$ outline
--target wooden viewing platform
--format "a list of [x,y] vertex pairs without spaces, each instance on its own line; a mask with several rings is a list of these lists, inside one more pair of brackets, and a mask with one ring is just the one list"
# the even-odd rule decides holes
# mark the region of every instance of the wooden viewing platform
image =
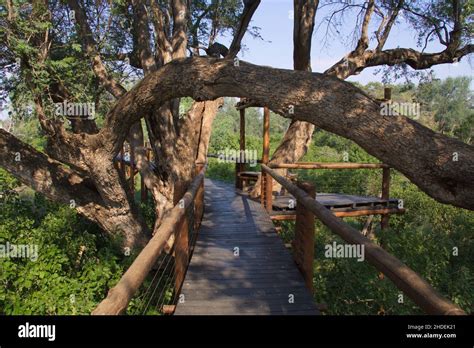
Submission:
[[292,257],[277,234],[269,216],[260,203],[249,199],[244,195],[236,193],[232,185],[206,179],[205,186],[205,213],[195,247],[181,291],[180,301],[178,301],[175,314],[180,315],[210,314],[227,315],[251,314],[258,315],[272,314],[309,315],[318,314],[311,293],[305,286],[305,282]]

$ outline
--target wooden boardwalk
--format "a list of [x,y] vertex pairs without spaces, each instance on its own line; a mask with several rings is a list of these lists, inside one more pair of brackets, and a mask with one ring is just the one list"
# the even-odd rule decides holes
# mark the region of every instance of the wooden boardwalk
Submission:
[[232,185],[206,179],[205,184],[205,214],[193,254],[181,292],[181,298],[176,307],[175,315],[314,315],[318,313],[310,292],[306,289],[303,278],[296,266],[290,253],[285,247],[276,232],[268,214],[258,203],[236,193]]

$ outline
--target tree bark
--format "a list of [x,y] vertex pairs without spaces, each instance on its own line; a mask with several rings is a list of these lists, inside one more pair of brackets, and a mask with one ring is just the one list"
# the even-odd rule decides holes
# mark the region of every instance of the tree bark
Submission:
[[[147,237],[144,231],[148,230],[137,214],[119,192],[113,202],[104,199],[112,194],[104,195],[98,188],[104,191],[116,190],[120,181],[114,176],[116,172],[112,166],[98,159],[94,171],[104,186],[99,186],[95,178],[84,178],[83,173],[79,173],[50,158],[45,154],[22,142],[6,131],[0,128],[0,146],[3,150],[0,154],[0,165],[20,181],[53,200],[76,208],[79,213],[98,224],[103,229],[113,235],[123,237],[123,245],[129,247],[139,247],[145,244]],[[106,175],[102,175],[103,170],[110,171]],[[117,183],[110,187],[109,182]]]

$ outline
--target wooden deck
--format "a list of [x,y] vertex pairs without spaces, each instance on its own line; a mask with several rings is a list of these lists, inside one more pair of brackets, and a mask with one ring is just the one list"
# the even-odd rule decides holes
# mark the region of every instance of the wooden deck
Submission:
[[[175,313],[177,315],[314,315],[318,313],[310,293],[305,286],[303,278],[296,266],[289,251],[285,248],[272,223],[269,216],[260,204],[236,193],[232,185],[206,179],[205,184],[205,213],[201,228],[181,292],[182,303],[178,302]],[[239,255],[234,254],[238,249]],[[290,303],[293,298],[295,303]]]
[[[362,196],[342,194],[324,193],[316,193],[316,200],[327,208],[332,210],[333,209],[353,208],[388,207],[397,207],[398,201],[397,199],[383,199],[375,197]],[[274,196],[273,203],[273,210],[294,210],[296,206],[296,200],[292,195]],[[290,205],[290,201],[293,201],[292,206]]]

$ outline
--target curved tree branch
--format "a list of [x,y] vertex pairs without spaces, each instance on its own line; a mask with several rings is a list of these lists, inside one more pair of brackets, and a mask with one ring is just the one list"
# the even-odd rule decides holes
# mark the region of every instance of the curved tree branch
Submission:
[[[361,146],[370,154],[405,174],[408,178],[429,195],[441,202],[474,210],[474,184],[471,179],[474,175],[474,148],[455,139],[441,135],[404,116],[381,116],[379,103],[351,84],[323,74],[284,70],[258,66],[243,62],[236,67],[230,59],[220,60],[196,57],[173,61],[149,75],[117,102],[108,115],[106,125],[97,136],[111,156],[117,153],[125,135],[132,124],[140,119],[141,115],[170,99],[189,96],[198,101],[211,100],[224,96],[251,98],[285,117],[310,122],[323,129],[352,140]],[[455,152],[459,161],[453,161]]]

